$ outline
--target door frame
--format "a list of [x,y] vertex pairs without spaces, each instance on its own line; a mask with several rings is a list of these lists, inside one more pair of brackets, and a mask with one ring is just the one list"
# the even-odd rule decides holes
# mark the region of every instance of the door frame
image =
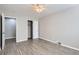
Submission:
[[5,46],[5,21],[4,16],[5,18],[4,13],[2,13],[1,17],[2,15],[2,48],[1,49],[3,50]]
[[[16,17],[10,16],[5,16],[4,19],[5,17],[5,22],[7,17],[10,19],[15,19],[15,27],[16,25]],[[16,30],[16,29],[15,28],[15,30]],[[16,37],[15,36],[15,38],[16,38]],[[6,39],[5,38],[5,40],[6,40]]]
[[33,21],[31,20],[29,20],[27,21],[31,23],[31,34],[30,32],[31,36],[31,37],[27,39],[33,39]]
[[16,17],[10,16],[4,16],[3,12],[1,16],[2,16],[2,51],[5,47],[5,17],[15,18],[16,21]]

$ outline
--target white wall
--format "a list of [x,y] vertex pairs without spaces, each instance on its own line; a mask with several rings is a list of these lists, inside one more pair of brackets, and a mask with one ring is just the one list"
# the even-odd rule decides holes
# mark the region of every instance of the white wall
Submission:
[[7,39],[16,38],[16,19],[5,19],[5,39]]
[[31,18],[26,15],[19,15],[18,13],[18,15],[15,13],[9,12],[7,11],[4,13],[6,17],[7,16],[16,18],[16,41],[19,42],[28,40],[28,20],[32,20],[33,22],[33,36],[34,40],[36,38],[38,38],[38,20],[35,18]]
[[28,37],[28,26],[27,28],[28,24],[27,21],[27,17],[16,17],[16,32],[17,40],[16,38],[17,42],[24,41],[26,41]]
[[61,42],[62,44],[77,48],[79,49],[79,6],[71,8],[70,8],[59,12],[55,14],[52,14],[43,18],[39,19],[39,28],[40,30],[39,29],[40,34],[40,38],[42,38],[50,41],[57,42]]
[[38,31],[38,20],[33,20],[33,36],[34,40],[35,38],[39,38]]
[[0,16],[0,51],[1,49],[1,14]]
[[16,42],[19,42],[29,40],[27,39],[28,37],[28,26],[27,28],[28,25],[27,20],[28,20],[27,16],[23,15],[21,15],[7,11],[6,11],[4,12],[3,12],[5,16],[7,16],[16,18]]

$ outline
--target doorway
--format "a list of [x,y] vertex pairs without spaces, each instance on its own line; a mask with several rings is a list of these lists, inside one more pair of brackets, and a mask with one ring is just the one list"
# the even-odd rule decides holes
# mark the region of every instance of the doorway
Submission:
[[2,16],[0,14],[0,51],[2,48]]
[[12,17],[5,17],[5,44],[6,44],[10,42],[16,42],[16,18]]
[[29,20],[28,21],[28,39],[31,39],[32,41],[33,37],[33,21]]

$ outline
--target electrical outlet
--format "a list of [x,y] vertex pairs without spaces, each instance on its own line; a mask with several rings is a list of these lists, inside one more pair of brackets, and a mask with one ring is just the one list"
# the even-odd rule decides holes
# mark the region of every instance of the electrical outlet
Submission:
[[58,42],[58,45],[61,45],[61,42]]

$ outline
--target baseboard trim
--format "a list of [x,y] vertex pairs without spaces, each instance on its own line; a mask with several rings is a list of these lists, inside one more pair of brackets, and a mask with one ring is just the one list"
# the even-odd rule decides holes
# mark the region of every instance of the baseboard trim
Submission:
[[[75,50],[79,51],[79,49],[74,47],[73,47],[63,44],[60,45],[62,46]],[[47,41],[48,41],[55,44],[59,44],[57,42],[49,40],[43,38],[39,38]]]
[[18,41],[16,40],[17,43],[27,41],[29,39],[25,40],[20,40]]
[[16,39],[16,37],[8,37],[10,38],[5,38],[8,39]]
[[41,39],[48,41],[52,43],[57,44],[57,42],[45,39],[46,38],[38,38]]
[[73,49],[79,51],[79,49],[77,48],[66,45],[62,44],[62,46]]

